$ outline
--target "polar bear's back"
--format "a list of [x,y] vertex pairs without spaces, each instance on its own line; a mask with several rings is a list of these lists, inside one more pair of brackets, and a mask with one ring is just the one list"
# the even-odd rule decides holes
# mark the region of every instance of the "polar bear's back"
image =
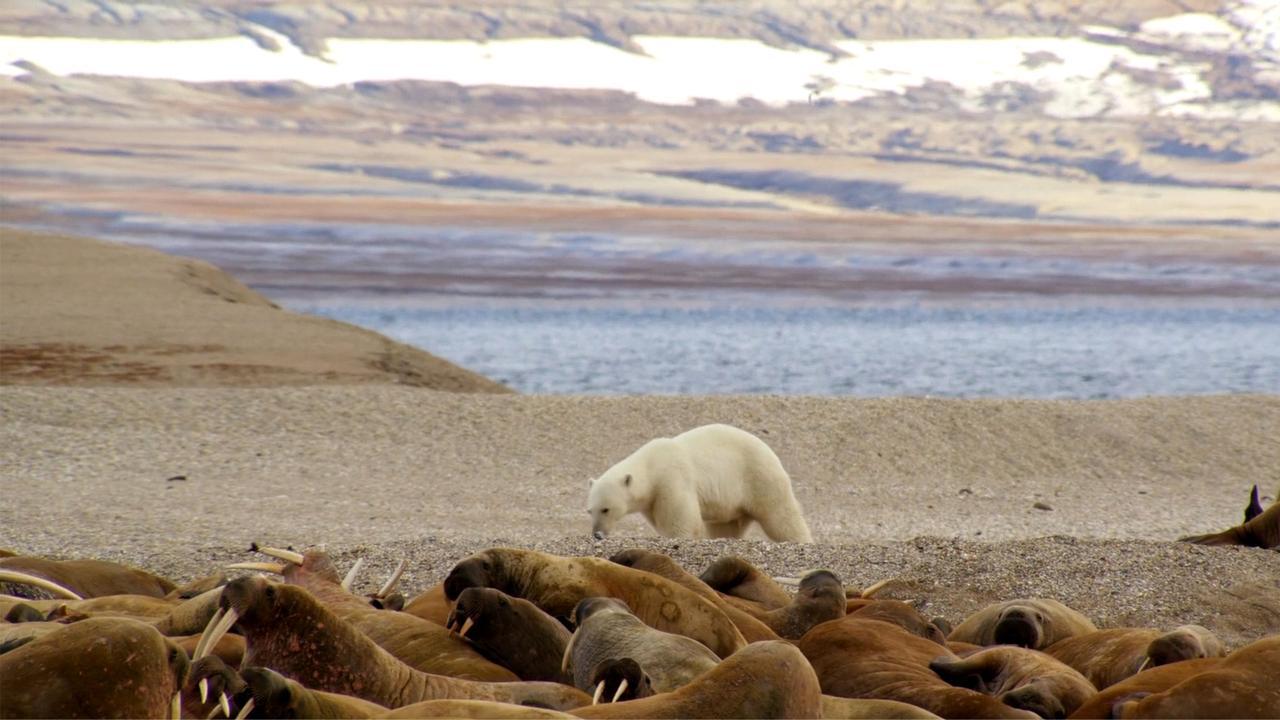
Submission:
[[760,502],[773,502],[791,496],[790,480],[777,456],[764,441],[751,433],[726,424],[711,424],[691,429],[671,439],[679,449],[703,504],[704,517],[711,507],[724,506],[725,511]]

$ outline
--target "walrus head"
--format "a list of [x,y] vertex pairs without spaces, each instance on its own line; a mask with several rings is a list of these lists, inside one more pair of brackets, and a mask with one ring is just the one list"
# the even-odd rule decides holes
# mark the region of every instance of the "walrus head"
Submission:
[[1223,655],[1220,642],[1208,630],[1198,626],[1182,626],[1153,640],[1148,647],[1147,654],[1152,667],[1185,660]]
[[294,704],[299,698],[295,698],[293,687],[283,676],[265,667],[248,667],[242,673],[243,680],[248,688],[248,693],[252,699],[256,717],[282,718],[299,717],[300,715]]
[[443,585],[446,599],[451,603],[457,600],[463,590],[473,587],[494,587],[508,594],[513,594],[508,587],[496,558],[489,553],[483,552],[465,559],[456,564],[444,581]]
[[1066,709],[1062,702],[1052,693],[1035,683],[1031,683],[1002,694],[998,697],[1003,703],[1011,707],[1032,712],[1042,718],[1054,719],[1067,718]]
[[1015,605],[1007,608],[1002,612],[994,630],[994,640],[996,644],[1004,644],[1039,649],[1045,636],[1044,629],[1045,617],[1033,607]]
[[605,697],[610,702],[621,702],[650,696],[655,694],[650,677],[643,670],[639,663],[629,657],[606,659],[595,666],[589,675],[588,685],[594,689],[593,704]]

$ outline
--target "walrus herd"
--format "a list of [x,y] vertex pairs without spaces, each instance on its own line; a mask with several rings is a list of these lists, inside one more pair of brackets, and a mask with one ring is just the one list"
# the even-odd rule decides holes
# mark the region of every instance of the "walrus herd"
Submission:
[[[460,560],[437,585],[408,600],[394,592],[394,578],[371,596],[351,593],[356,567],[343,578],[325,552],[253,547],[273,560],[238,563],[227,569],[259,571],[230,579],[223,569],[183,586],[133,567],[98,561],[58,561],[0,552],[0,588],[14,594],[0,596],[0,717],[330,718],[417,717],[514,718],[1143,718],[1188,717],[1280,718],[1280,632],[1231,649],[1204,627],[1098,629],[1088,617],[1051,598],[1020,598],[994,603],[955,623],[925,617],[911,603],[875,597],[884,585],[849,590],[829,569],[804,574],[795,591],[740,558],[724,556],[696,575],[665,555],[636,548],[605,558],[559,556],[517,548],[492,548]],[[1263,542],[1274,535],[1278,504],[1264,511],[1252,503],[1242,527],[1212,536],[1215,542]]]

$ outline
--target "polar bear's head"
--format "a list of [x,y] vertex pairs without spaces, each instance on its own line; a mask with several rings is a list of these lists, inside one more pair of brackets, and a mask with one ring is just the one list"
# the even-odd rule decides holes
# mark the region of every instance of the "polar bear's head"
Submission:
[[588,501],[588,511],[592,518],[593,536],[597,539],[602,539],[612,531],[617,522],[629,512],[632,480],[632,474],[617,476],[607,473],[591,480]]

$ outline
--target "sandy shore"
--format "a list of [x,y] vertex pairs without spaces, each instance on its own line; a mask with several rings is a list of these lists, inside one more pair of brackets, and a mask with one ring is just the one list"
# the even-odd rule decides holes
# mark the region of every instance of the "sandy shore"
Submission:
[[[442,392],[428,387],[490,391],[503,388],[429,355],[352,326],[286,313],[211,266],[144,250],[89,241],[0,231],[0,489],[0,548],[37,555],[120,559],[185,581],[247,556],[251,541],[300,547],[324,544],[343,564],[367,557],[366,586],[379,581],[401,557],[411,561],[403,589],[412,594],[438,581],[462,557],[493,544],[533,547],[564,554],[608,554],[637,544],[667,552],[696,573],[723,553],[740,554],[779,576],[827,566],[855,587],[897,577],[889,595],[920,602],[926,613],[957,620],[989,601],[1020,596],[1059,597],[1107,626],[1204,624],[1234,646],[1280,629],[1280,562],[1274,551],[1188,546],[1173,541],[1181,535],[1237,524],[1251,484],[1273,496],[1280,480],[1280,396],[1228,396],[1099,401],[945,400],[782,397],[582,397]],[[789,471],[817,541],[814,545],[769,544],[757,533],[742,541],[662,540],[637,516],[606,542],[591,542],[585,509],[586,481],[649,439],[711,422],[727,422],[756,433],[773,447]]]

